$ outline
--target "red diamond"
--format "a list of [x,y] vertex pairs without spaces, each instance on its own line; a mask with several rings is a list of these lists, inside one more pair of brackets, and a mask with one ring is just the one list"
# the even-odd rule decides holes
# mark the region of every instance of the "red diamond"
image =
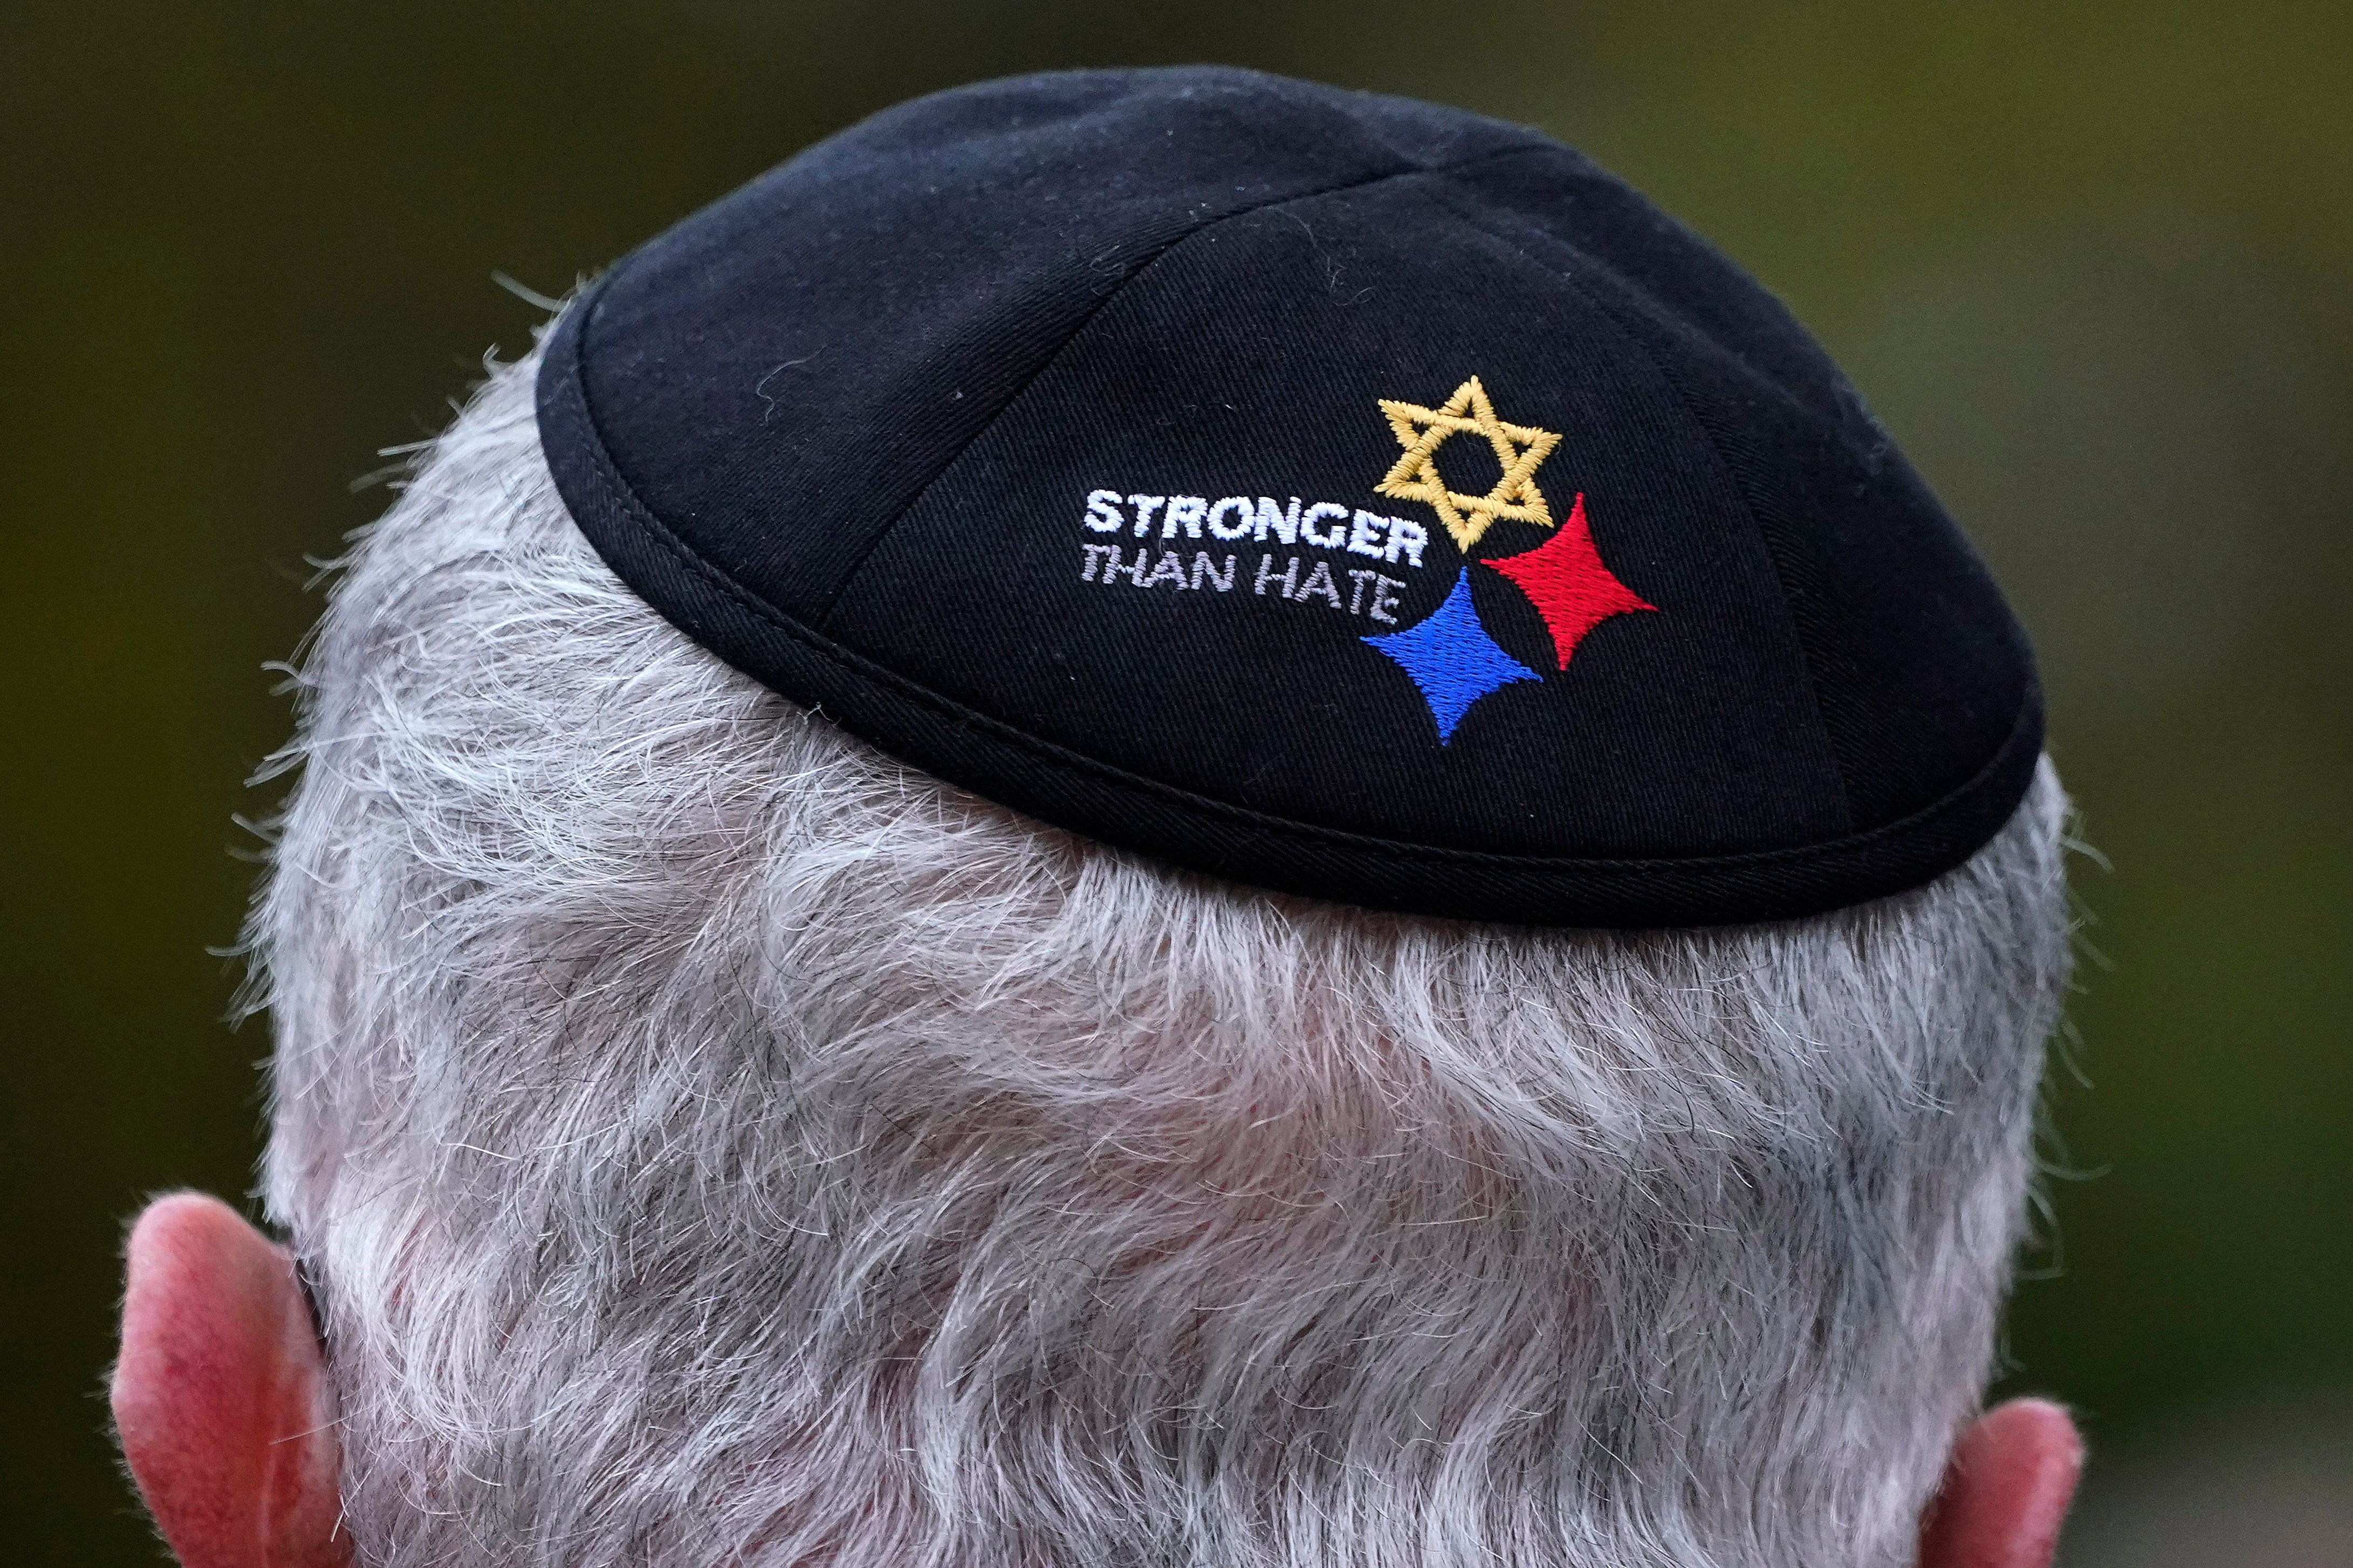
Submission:
[[1557,655],[1557,668],[1564,670],[1579,642],[1600,622],[1619,613],[1657,610],[1627,587],[1603,563],[1595,546],[1579,492],[1568,516],[1546,542],[1523,553],[1482,563],[1510,578],[1535,607],[1549,631]]

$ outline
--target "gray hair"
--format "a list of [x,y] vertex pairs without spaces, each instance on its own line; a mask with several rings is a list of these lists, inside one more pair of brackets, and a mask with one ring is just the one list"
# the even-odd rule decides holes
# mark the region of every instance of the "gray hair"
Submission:
[[493,374],[350,555],[299,672],[300,729],[278,765],[302,767],[248,933],[276,1038],[267,1197],[316,1288],[341,1414],[347,1523],[367,1564],[803,1564],[859,1568],[1885,1567],[1912,1561],[1917,1516],[1983,1386],[2024,1205],[2036,1086],[2070,963],[2061,791],[2047,763],[2013,822],[1972,860],[1920,891],[1788,924],[1635,933],[1470,926],[1333,907],[1211,882],[1050,829],[909,770],[723,666],[633,597],[567,519],[537,443],[528,360]]

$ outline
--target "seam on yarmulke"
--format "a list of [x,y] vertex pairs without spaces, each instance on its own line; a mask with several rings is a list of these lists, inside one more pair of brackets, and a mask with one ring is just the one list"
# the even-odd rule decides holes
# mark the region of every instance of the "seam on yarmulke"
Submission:
[[[1989,780],[2018,761],[2016,753],[2039,715],[2038,690],[2031,683],[2006,739],[1969,778],[1896,821],[1816,844],[1690,857],[1577,858],[1533,856],[1424,844],[1321,826],[1254,810],[1150,779],[1030,733],[1003,720],[953,700],[808,628],[739,585],[645,507],[618,474],[587,404],[575,331],[553,400],[562,416],[576,424],[584,474],[600,499],[617,509],[624,522],[712,590],[815,657],[862,683],[1036,757],[1134,795],[1295,843],[1434,865],[1574,876],[1734,872],[1793,868],[1863,854],[1880,842],[1914,833],[1973,803]],[[594,289],[572,309],[591,309]],[[821,712],[823,704],[795,699]],[[1999,820],[1984,830],[1984,838],[1999,828]]]
[[[1852,788],[1827,718],[1814,672],[1812,652],[1799,626],[1787,578],[1778,556],[1747,492],[1681,377],[1654,353],[1613,303],[1585,285],[1583,280],[1527,249],[1525,234],[1507,233],[1466,202],[1454,200],[1442,182],[1433,182],[1433,194],[1457,216],[1511,248],[1529,264],[1555,277],[1590,305],[1617,330],[1625,345],[1654,369],[1671,390],[1754,531],[1779,590],[1779,603],[1798,654],[1797,671],[1840,793],[1841,816],[1851,830],[1857,825]],[[1577,250],[1571,243],[1536,233],[1540,238]],[[1609,270],[1576,251],[1599,270]],[[2021,700],[2021,713],[2031,708],[2031,700]]]
[[1054,367],[1105,307],[1181,247],[1225,224],[1251,216],[1280,211],[1288,206],[1415,176],[1441,176],[1483,164],[1548,151],[1550,143],[1542,142],[1483,153],[1467,158],[1432,164],[1416,164],[1225,213],[1171,239],[1119,280],[1089,308],[1051,352],[1007,396],[996,412],[926,478],[898,513],[874,534],[844,570],[814,619],[820,629],[829,622],[835,608],[872,554],[921,504],[931,489],[1038,382]]

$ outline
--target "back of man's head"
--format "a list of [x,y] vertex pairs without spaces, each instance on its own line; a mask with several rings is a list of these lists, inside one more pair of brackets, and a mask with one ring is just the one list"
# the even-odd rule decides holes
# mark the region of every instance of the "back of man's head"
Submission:
[[567,513],[533,415],[533,362],[496,371],[350,559],[301,675],[302,772],[253,930],[278,1038],[267,1193],[314,1290],[341,1416],[345,1524],[366,1563],[1385,1568],[1887,1565],[1910,1562],[1921,1511],[1985,1382],[2027,1184],[2035,1085],[2069,963],[2058,788],[2047,764],[1992,840],[1925,887],[1794,920],[1643,932],[1450,921],[1251,890],[1039,824],[900,763],[722,663],[623,585]]

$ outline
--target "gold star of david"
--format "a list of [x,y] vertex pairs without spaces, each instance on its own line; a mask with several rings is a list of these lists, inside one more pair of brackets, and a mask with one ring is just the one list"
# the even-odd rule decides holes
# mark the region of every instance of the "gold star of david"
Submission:
[[[1549,527],[1553,522],[1546,501],[1532,479],[1535,471],[1562,438],[1557,433],[1501,422],[1476,375],[1462,383],[1441,407],[1435,409],[1397,400],[1378,401],[1405,452],[1374,489],[1383,496],[1429,502],[1466,555],[1494,521],[1504,518]],[[1449,489],[1434,464],[1435,448],[1457,432],[1478,432],[1490,443],[1504,471],[1495,485],[1483,496],[1472,497]]]

